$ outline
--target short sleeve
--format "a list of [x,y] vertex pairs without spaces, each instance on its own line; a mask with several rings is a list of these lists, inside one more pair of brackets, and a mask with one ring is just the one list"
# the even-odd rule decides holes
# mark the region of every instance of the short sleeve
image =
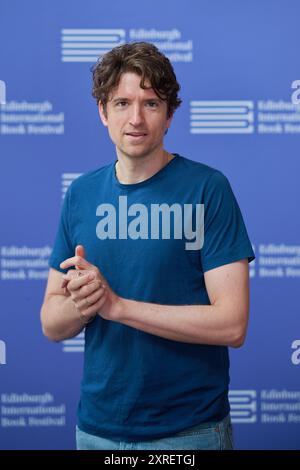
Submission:
[[61,272],[66,273],[67,271],[60,268],[60,263],[66,259],[74,256],[75,249],[72,243],[70,228],[70,208],[71,190],[70,186],[65,196],[61,212],[59,224],[54,243],[53,249],[48,262],[49,266]]
[[217,171],[209,178],[206,186],[204,196],[204,243],[201,252],[201,257],[203,272],[227,264],[243,259],[247,258],[249,263],[255,258],[251,243],[248,236],[241,212],[228,180],[221,172]]

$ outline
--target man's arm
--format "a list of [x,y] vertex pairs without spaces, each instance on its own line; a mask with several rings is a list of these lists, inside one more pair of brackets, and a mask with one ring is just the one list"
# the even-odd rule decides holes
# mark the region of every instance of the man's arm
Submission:
[[84,327],[84,325],[71,298],[62,287],[63,275],[62,273],[54,269],[50,268],[48,277],[48,281],[43,304],[41,310],[41,319],[43,332],[50,340],[59,341],[76,336]]
[[96,279],[96,273],[91,271],[87,272],[72,270],[69,274],[72,280],[68,284],[66,289],[62,274],[54,269],[50,269],[44,301],[41,310],[41,319],[43,332],[50,340],[57,341],[73,337],[79,333],[94,317],[98,312],[105,300],[106,294],[100,280]]
[[[89,263],[81,256],[77,256],[64,260],[60,265],[63,270],[72,266],[87,272],[92,271],[99,282],[100,289],[97,294],[101,308],[90,307],[104,319],[118,322],[151,334],[176,341],[202,344],[221,345],[235,347],[240,347],[245,339],[248,321],[249,305],[249,271],[247,259],[224,265],[204,273],[206,287],[211,305],[163,305],[131,300],[120,297],[112,290],[97,267]],[[63,276],[65,285],[69,286],[76,281],[72,281],[72,271]]]
[[[210,270],[204,274],[206,286],[211,305],[197,305],[177,306],[161,305],[124,299],[120,298],[115,319],[116,321],[143,331],[169,339],[182,342],[240,347],[244,341],[247,329],[249,308],[249,279],[248,260],[245,259]],[[106,315],[104,318],[110,319]]]

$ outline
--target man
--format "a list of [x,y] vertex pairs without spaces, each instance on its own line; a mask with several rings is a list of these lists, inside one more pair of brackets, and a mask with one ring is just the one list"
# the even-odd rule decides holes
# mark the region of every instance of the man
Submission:
[[255,258],[240,211],[228,181],[222,173],[205,165],[166,151],[163,145],[164,136],[170,126],[175,109],[181,104],[177,96],[179,86],[169,60],[149,43],[130,43],[114,48],[97,63],[93,71],[93,94],[97,101],[101,119],[116,147],[117,161],[80,177],[73,182],[66,194],[60,224],[50,262],[49,278],[41,313],[44,334],[51,340],[58,341],[75,336],[85,327],[85,359],[80,401],[78,409],[77,449],[232,449],[232,439],[228,397],[229,371],[228,347],[240,347],[245,339],[248,317],[249,292],[248,263]]

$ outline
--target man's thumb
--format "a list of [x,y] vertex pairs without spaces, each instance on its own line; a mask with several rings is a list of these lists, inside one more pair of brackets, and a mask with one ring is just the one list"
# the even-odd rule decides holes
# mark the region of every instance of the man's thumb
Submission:
[[75,256],[79,256],[83,258],[84,260],[85,258],[85,250],[83,246],[84,245],[77,245],[75,249]]

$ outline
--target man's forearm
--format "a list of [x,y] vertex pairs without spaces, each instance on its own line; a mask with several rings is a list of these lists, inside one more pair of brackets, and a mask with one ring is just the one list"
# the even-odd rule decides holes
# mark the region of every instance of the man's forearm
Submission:
[[51,295],[44,303],[41,310],[41,320],[44,334],[51,340],[56,341],[61,341],[75,336],[83,329],[84,325],[76,308],[70,297],[66,297],[62,295]]
[[175,341],[191,343],[204,344],[223,345],[237,347],[241,345],[242,337],[242,333],[237,320],[235,323],[234,313],[219,305],[182,305],[184,306],[164,305],[134,301],[121,298],[119,305],[119,311],[117,320],[121,323],[158,336]]

